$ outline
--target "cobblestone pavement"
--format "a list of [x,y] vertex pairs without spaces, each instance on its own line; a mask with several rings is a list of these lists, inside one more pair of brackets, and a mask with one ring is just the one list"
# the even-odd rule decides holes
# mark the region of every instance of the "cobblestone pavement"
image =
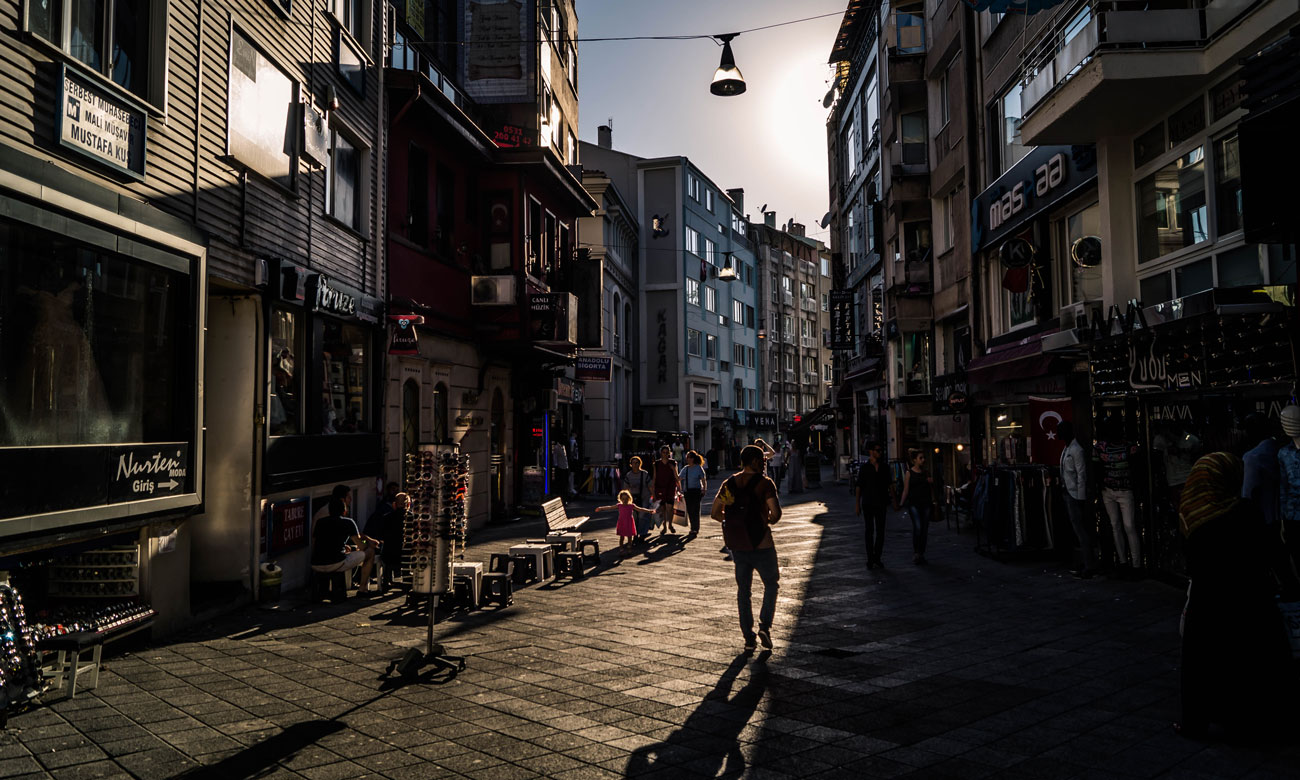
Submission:
[[[773,653],[742,655],[731,565],[721,558],[718,526],[705,517],[703,535],[688,544],[669,541],[623,561],[614,556],[613,516],[592,522],[605,554],[601,567],[584,579],[521,589],[512,607],[452,616],[438,625],[439,640],[468,659],[465,671],[403,686],[380,681],[386,663],[425,640],[422,625],[397,613],[403,598],[242,610],[164,643],[109,660],[98,689],[16,717],[0,736],[0,777],[374,778],[829,777],[1007,778],[1290,777],[1300,776],[1300,747],[1200,744],[1171,734],[1177,707],[1178,616],[1183,594],[1161,583],[1073,579],[1055,564],[1001,564],[975,554],[973,534],[932,525],[928,568],[912,565],[908,526],[892,519],[882,572],[863,566],[861,529],[843,485],[783,498],[788,512],[775,532],[783,570]],[[478,533],[467,558],[481,560],[538,530],[519,523]]]

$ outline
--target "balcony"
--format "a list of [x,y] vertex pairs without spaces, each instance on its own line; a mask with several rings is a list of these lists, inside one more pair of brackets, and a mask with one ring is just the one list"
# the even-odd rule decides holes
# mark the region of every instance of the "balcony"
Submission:
[[904,262],[902,274],[895,274],[894,283],[890,291],[900,296],[922,296],[931,294],[933,274],[932,265],[929,259],[921,261]]
[[804,348],[811,349],[817,347],[817,338],[814,336],[800,336],[800,346]]
[[817,302],[815,298],[809,297],[802,300],[801,309],[806,312],[815,312],[817,309]]
[[1296,0],[1262,3],[1243,0],[1174,0],[1153,11],[1145,0],[1087,0],[1059,17],[1060,23],[1021,50],[1024,118],[1021,130],[1025,145],[1088,143],[1109,136],[1127,135],[1144,130],[1153,117],[1173,109],[1208,84],[1208,74],[1260,45],[1277,30],[1295,25],[1300,8]]

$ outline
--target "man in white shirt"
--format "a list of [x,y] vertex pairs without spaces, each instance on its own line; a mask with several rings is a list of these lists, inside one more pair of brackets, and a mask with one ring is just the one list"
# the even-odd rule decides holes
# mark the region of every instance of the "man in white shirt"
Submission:
[[1067,442],[1060,459],[1060,470],[1065,502],[1069,518],[1075,534],[1078,539],[1083,557],[1082,565],[1073,573],[1082,578],[1090,578],[1095,572],[1093,533],[1089,523],[1088,498],[1087,457],[1082,446],[1075,437],[1073,422],[1063,421],[1058,426],[1057,433],[1061,440]]

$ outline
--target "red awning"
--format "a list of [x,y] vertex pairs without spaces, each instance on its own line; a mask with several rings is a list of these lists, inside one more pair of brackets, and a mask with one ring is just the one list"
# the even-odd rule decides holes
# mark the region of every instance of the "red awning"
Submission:
[[967,382],[972,385],[986,385],[1008,380],[1038,377],[1048,373],[1053,359],[1052,355],[1043,354],[1041,340],[1035,339],[1030,342],[1009,347],[972,359],[967,367]]

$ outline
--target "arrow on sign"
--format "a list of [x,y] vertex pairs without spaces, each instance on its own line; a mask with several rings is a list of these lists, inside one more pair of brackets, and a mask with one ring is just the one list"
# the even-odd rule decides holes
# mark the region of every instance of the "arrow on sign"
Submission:
[[162,482],[158,483],[158,487],[161,488],[173,489],[177,487],[180,483],[174,480],[170,480],[167,482]]

